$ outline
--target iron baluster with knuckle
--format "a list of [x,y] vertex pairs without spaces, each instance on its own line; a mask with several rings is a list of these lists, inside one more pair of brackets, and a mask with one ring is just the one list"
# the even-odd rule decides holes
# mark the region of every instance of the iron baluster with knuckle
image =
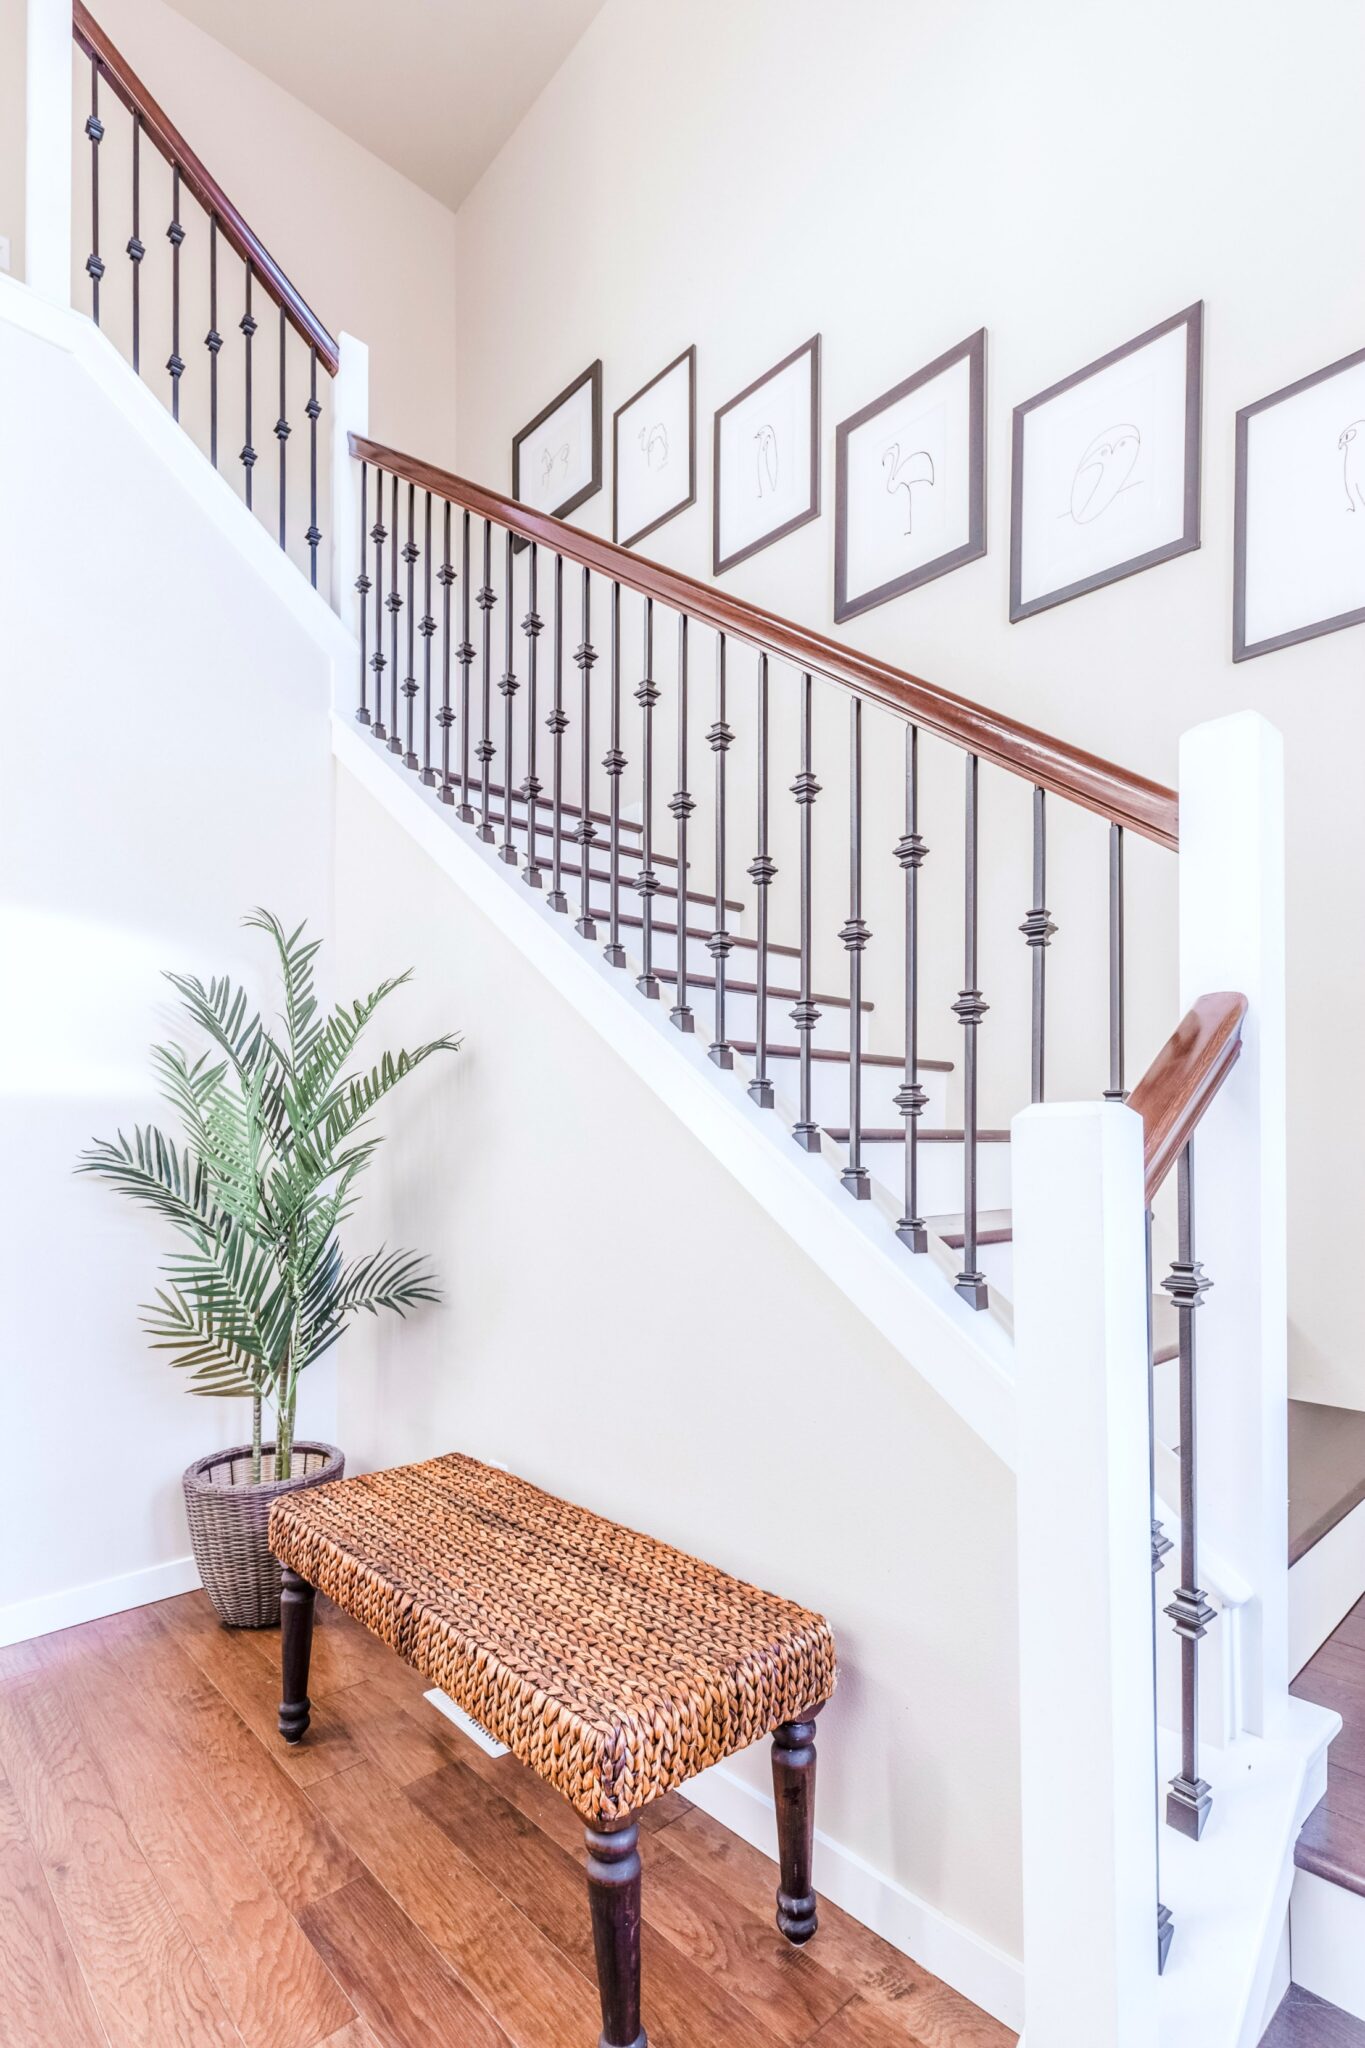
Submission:
[[[714,928],[706,944],[714,966],[715,991],[713,1041],[708,1050],[710,1059],[724,1071],[733,1067],[733,1054],[726,1034],[726,986],[727,964],[733,945],[728,931],[725,890],[727,857],[726,822],[726,765],[728,751],[734,736],[727,719],[727,644],[724,632],[717,638],[716,719],[706,735],[715,759]],[[678,918],[680,951],[686,946],[686,909],[680,904]]]
[[322,535],[318,523],[318,420],[322,409],[317,394],[318,351],[315,343],[310,348],[310,394],[305,409],[309,422],[310,444],[310,522],[305,534],[310,556],[310,584],[317,589],[318,549]]
[[850,996],[849,1046],[849,1128],[847,1162],[841,1173],[841,1185],[857,1200],[871,1199],[870,1177],[861,1157],[862,1125],[861,1077],[862,1073],[862,956],[871,935],[862,914],[862,699],[855,694],[850,701],[850,911],[839,936],[848,953]]
[[383,651],[383,573],[384,545],[388,532],[383,522],[384,479],[382,471],[375,469],[375,522],[370,535],[375,550],[374,597],[374,651],[370,664],[374,674],[374,702],[372,736],[381,741],[386,739],[388,729],[384,721],[384,671],[387,663]]
[[955,1283],[957,1293],[975,1309],[984,1309],[989,1299],[986,1281],[978,1265],[977,1169],[978,1042],[980,1022],[989,1009],[978,987],[978,949],[979,759],[974,753],[967,756],[965,808],[964,986],[952,1008],[964,1030],[963,1079],[964,1122],[963,1135],[964,1188],[963,1264]]
[[767,1070],[768,1056],[767,1031],[769,940],[769,889],[778,869],[769,851],[769,669],[767,653],[760,652],[757,665],[757,733],[756,854],[746,870],[756,889],[756,971],[754,1071],[746,1092],[759,1107],[773,1108],[774,1092]]
[[415,772],[419,766],[415,746],[415,701],[417,694],[415,647],[417,619],[415,601],[415,567],[419,553],[415,538],[415,487],[409,482],[407,504],[407,538],[402,551],[402,558],[406,568],[406,672],[402,687],[404,701],[404,734],[403,761],[406,768]]
[[[503,837],[498,849],[499,857],[507,865],[515,865],[519,859],[513,837],[513,736],[514,702],[519,687],[513,663],[515,622],[514,599],[514,536],[510,529],[506,532],[504,598],[504,672],[498,684],[504,705]],[[533,836],[534,824],[528,809],[528,836]]]
[[621,778],[626,758],[621,747],[621,593],[619,582],[613,580],[611,598],[610,649],[611,690],[609,747],[601,763],[609,779],[609,934],[604,953],[607,963],[616,968],[625,968],[626,956],[620,938]]
[[791,1015],[797,1034],[799,1050],[799,1116],[792,1130],[793,1139],[808,1153],[820,1150],[821,1132],[812,1115],[811,1039],[821,1014],[812,998],[813,848],[813,810],[820,788],[812,769],[813,681],[809,670],[802,675],[801,714],[801,767],[791,788],[800,811],[799,895],[800,965],[800,992]]
[[1127,1101],[1125,1078],[1125,963],[1124,832],[1120,825],[1111,822],[1109,834],[1109,1009],[1110,1075],[1105,1100]]
[[455,814],[463,823],[473,823],[475,813],[469,799],[471,747],[470,703],[471,699],[471,669],[476,655],[472,639],[471,512],[465,508],[462,519],[461,564],[461,641],[456,653],[460,668],[460,800]]
[[287,547],[287,471],[286,444],[292,430],[287,417],[287,324],[282,308],[279,315],[279,411],[274,430],[278,446],[278,475],[279,497],[278,539],[281,550]]
[[450,729],[454,719],[450,698],[451,670],[451,588],[456,573],[451,562],[451,546],[452,506],[449,500],[444,500],[442,561],[438,574],[442,595],[441,645],[442,649],[442,699],[437,718],[441,736],[441,763],[439,777],[439,800],[449,806],[454,802],[450,761]]
[[538,859],[539,802],[543,787],[537,775],[537,743],[538,639],[544,625],[537,609],[538,585],[538,546],[532,542],[529,551],[528,576],[528,609],[522,624],[527,643],[526,661],[527,665],[527,772],[522,785],[527,811],[528,840],[527,861],[521,877],[529,887],[540,888],[543,884],[543,871]]
[[359,723],[368,725],[372,722],[367,700],[367,602],[371,584],[366,568],[367,558],[366,551],[368,536],[368,464],[361,464],[359,571],[354,586],[359,596],[359,641],[360,655],[359,700],[356,716]]
[[132,139],[132,227],[126,250],[131,266],[132,362],[134,372],[140,374],[140,268],[145,255],[145,247],[140,238],[140,148],[142,125],[140,116],[135,116]]
[[[1153,1756],[1152,1761],[1153,1782],[1159,1781],[1159,1721],[1156,1648],[1157,1634],[1156,1578],[1173,1546],[1156,1514],[1156,1486],[1155,1351],[1152,1305],[1152,1213],[1149,1198],[1144,1217],[1147,1382],[1148,1408],[1148,1492],[1151,1550],[1151,1573],[1150,1624],[1152,1643]],[[1156,1905],[1158,1975],[1164,1972],[1174,1934],[1173,1916],[1161,1899],[1161,1831],[1159,1818],[1153,1814],[1157,1900]]]
[[491,611],[497,599],[491,583],[492,530],[490,521],[485,518],[483,536],[482,583],[476,598],[482,617],[481,646],[481,731],[475,752],[480,764],[480,816],[476,835],[485,843],[493,843],[494,833],[490,817],[490,764],[496,750],[490,738],[492,634]]
[[1173,1621],[1181,1646],[1182,1740],[1181,1769],[1170,1785],[1166,1807],[1167,1823],[1196,1841],[1201,1836],[1211,1805],[1211,1791],[1198,1772],[1198,1646],[1215,1614],[1198,1585],[1197,1530],[1197,1402],[1195,1350],[1195,1313],[1211,1285],[1194,1253],[1194,1165],[1192,1141],[1183,1146],[1178,1165],[1178,1256],[1162,1285],[1176,1306],[1179,1326],[1179,1426],[1181,1583],[1165,1613]]
[[424,531],[424,603],[419,628],[423,643],[423,744],[420,780],[424,786],[434,786],[437,779],[432,762],[432,716],[431,640],[437,628],[432,608],[432,498],[428,490],[425,500]]
[[918,1210],[918,1126],[929,1097],[919,1082],[918,1017],[919,872],[929,851],[919,831],[918,727],[909,724],[905,733],[905,832],[893,851],[904,875],[904,1013],[905,1057],[904,1078],[893,1099],[905,1122],[904,1205],[895,1233],[911,1252],[922,1253],[928,1249],[928,1229]]
[[552,862],[551,889],[546,899],[548,907],[557,912],[568,913],[568,900],[563,887],[563,738],[569,720],[563,708],[563,558],[557,551],[554,558],[553,593],[553,704],[546,721],[552,742],[551,857]]
[[688,823],[695,804],[688,788],[688,756],[687,735],[689,704],[689,622],[686,612],[679,615],[677,692],[678,700],[677,751],[677,785],[668,806],[676,822],[677,868],[676,901],[677,940],[674,979],[674,1003],[670,1010],[670,1022],[683,1033],[693,1033],[696,1023],[688,998],[688,966],[686,940],[686,924],[688,864]]
[[389,697],[389,732],[387,744],[389,751],[401,755],[403,749],[399,726],[399,620],[403,601],[399,586],[399,541],[400,535],[399,480],[396,474],[392,477],[392,488],[390,504],[390,568],[389,589],[386,603],[390,618]]
[[210,419],[210,459],[215,470],[218,465],[218,358],[224,340],[217,327],[218,263],[218,227],[216,217],[211,217],[209,251],[210,300],[210,321],[205,343],[209,358]]
[[641,971],[636,980],[637,990],[648,999],[658,999],[661,987],[653,965],[653,900],[661,885],[653,864],[653,710],[661,695],[653,677],[654,614],[652,597],[646,596],[643,609],[643,676],[634,694],[642,712],[642,817],[641,858],[634,884],[641,901]]
[[91,56],[91,95],[90,112],[83,129],[91,145],[91,249],[84,266],[91,280],[92,302],[92,318],[96,326],[100,326],[100,282],[104,274],[105,266],[100,255],[99,203],[100,199],[99,153],[105,130],[99,115],[99,62]]
[[1031,1103],[1043,1102],[1045,1089],[1046,951],[1057,929],[1046,908],[1046,791],[1036,785],[1033,792],[1033,906],[1020,926],[1031,954],[1031,1021],[1030,1046]]
[[256,452],[252,443],[252,401],[253,339],[257,326],[252,310],[253,266],[248,262],[245,277],[245,310],[239,326],[244,338],[245,371],[244,375],[245,435],[240,457],[244,472],[244,492],[246,505],[251,509],[253,494],[253,471],[256,460]]
[[166,232],[172,251],[172,349],[165,366],[171,379],[172,417],[178,423],[180,410],[180,380],[185,366],[179,352],[180,336],[180,253],[185,237],[185,230],[180,220],[180,172],[177,166],[172,172],[172,218]]
[[596,660],[596,653],[591,642],[591,571],[583,569],[581,588],[581,639],[574,658],[580,672],[581,729],[580,734],[580,798],[578,823],[574,834],[580,850],[580,913],[574,929],[585,939],[596,939],[598,929],[591,913],[591,857],[597,834],[590,812],[591,766],[590,734],[591,714],[591,672]]

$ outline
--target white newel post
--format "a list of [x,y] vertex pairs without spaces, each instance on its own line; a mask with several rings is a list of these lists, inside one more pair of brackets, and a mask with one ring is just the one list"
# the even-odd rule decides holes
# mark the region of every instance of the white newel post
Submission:
[[1256,713],[1241,713],[1200,726],[1183,736],[1180,751],[1180,985],[1182,1010],[1206,993],[1238,990],[1249,999],[1242,1054],[1200,1128],[1195,1141],[1195,1252],[1212,1284],[1197,1317],[1201,1523],[1207,1539],[1248,1582],[1254,1596],[1244,1616],[1244,1717],[1252,1732],[1272,1733],[1288,1687],[1287,1568],[1287,1317],[1283,755],[1280,734]]
[[1019,1113],[1012,1125],[1016,1358],[1018,1378],[1018,1493],[1025,2007],[1028,2048],[1152,2048],[1156,2038],[1157,1886],[1154,1676],[1148,1439],[1148,1378],[1142,1126],[1122,1103],[1040,1105]]
[[[331,475],[331,541],[330,552],[332,605],[345,626],[359,637],[359,598],[353,585],[359,572],[360,516],[360,465],[350,457],[348,439],[351,432],[365,437],[369,432],[369,365],[367,345],[344,332],[338,337],[339,367],[332,388]],[[355,710],[354,702],[337,706],[338,711]]]
[[26,28],[25,251],[25,278],[32,289],[63,307],[71,304],[73,44],[71,0],[27,0]]

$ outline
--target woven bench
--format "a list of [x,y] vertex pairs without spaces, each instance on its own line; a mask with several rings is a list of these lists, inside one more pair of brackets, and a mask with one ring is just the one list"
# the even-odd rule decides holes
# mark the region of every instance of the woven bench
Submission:
[[454,1453],[428,1462],[301,1490],[278,1498],[271,1511],[268,1541],[283,1568],[281,1735],[293,1744],[310,1724],[307,1685],[315,1590],[320,1589],[415,1668],[567,1800],[585,1823],[588,1883],[603,2019],[600,2048],[645,2048],[640,2012],[638,1815],[651,1801],[770,1734],[781,1860],[776,1924],[791,1943],[809,1941],[818,1924],[812,1874],[816,1714],[835,1689],[836,1667],[832,1635],[823,1618],[470,1458]]

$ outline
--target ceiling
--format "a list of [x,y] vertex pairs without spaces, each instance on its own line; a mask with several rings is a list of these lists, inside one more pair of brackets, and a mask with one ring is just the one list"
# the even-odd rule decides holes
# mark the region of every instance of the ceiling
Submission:
[[600,8],[603,0],[384,0],[377,7],[372,0],[171,0],[177,11],[375,154],[453,208],[459,205]]

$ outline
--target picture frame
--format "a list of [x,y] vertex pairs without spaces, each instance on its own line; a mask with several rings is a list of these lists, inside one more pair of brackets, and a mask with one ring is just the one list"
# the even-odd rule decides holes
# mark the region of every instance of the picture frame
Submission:
[[820,516],[820,386],[821,336],[816,334],[739,392],[715,413],[713,423],[713,575],[717,576]]
[[1016,622],[1200,547],[1203,304],[1200,300],[1014,408],[1012,437],[1010,620]]
[[512,438],[512,497],[552,517],[563,518],[602,488],[602,361],[598,359],[575,378]]
[[986,554],[985,484],[985,331],[983,327],[845,419],[836,429],[835,616],[840,624]]
[[1365,622],[1365,347],[1241,409],[1236,416],[1233,661],[1244,660]]
[[620,546],[631,547],[697,502],[696,405],[696,346],[691,345],[615,410],[613,417],[613,540]]

